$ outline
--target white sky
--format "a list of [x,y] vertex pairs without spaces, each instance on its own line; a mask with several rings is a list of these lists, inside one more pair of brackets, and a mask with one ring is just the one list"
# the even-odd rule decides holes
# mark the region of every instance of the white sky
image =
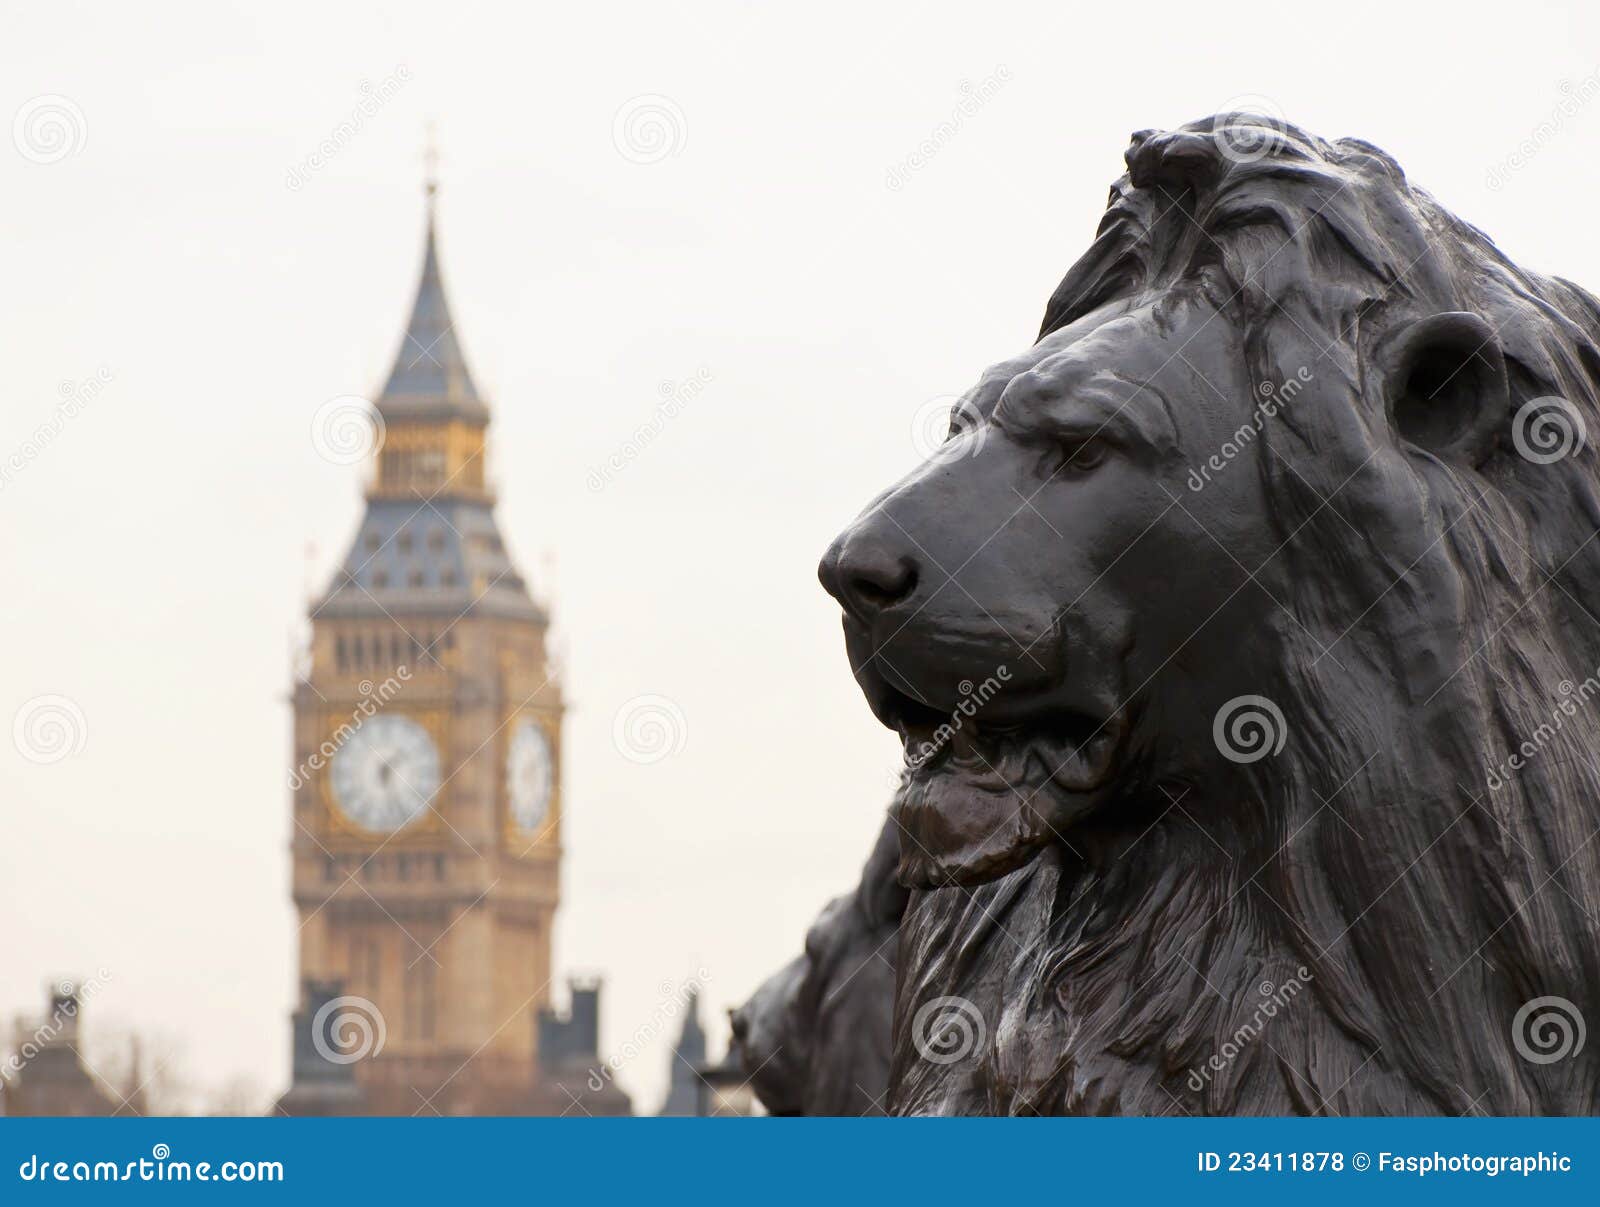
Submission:
[[[560,969],[606,974],[604,1037],[614,1050],[659,1012],[660,984],[707,966],[710,1026],[792,953],[824,899],[850,886],[879,823],[898,753],[850,682],[834,609],[813,578],[825,544],[873,493],[915,463],[918,410],[1030,341],[1048,293],[1091,236],[1131,130],[1191,120],[1250,93],[1318,134],[1363,136],[1394,153],[1415,179],[1529,265],[1600,288],[1600,105],[1573,100],[1600,68],[1600,20],[1587,4],[1337,4],[954,5],[760,4],[30,4],[6,0],[0,32],[0,457],[55,413],[61,385],[109,372],[110,384],[0,491],[5,655],[0,722],[38,695],[67,695],[87,719],[82,750],[42,766],[0,741],[0,1017],[38,1009],[49,977],[108,969],[87,1021],[177,1037],[188,1076],[210,1086],[244,1073],[274,1094],[286,1081],[295,962],[288,865],[289,642],[348,541],[360,508],[361,471],[320,459],[309,437],[312,413],[332,395],[373,393],[389,366],[419,269],[423,124],[435,119],[442,152],[441,253],[467,356],[491,399],[500,525],[521,566],[554,611],[567,669],[565,894],[557,942]],[[642,692],[670,696],[687,717],[687,745],[653,766],[625,761],[611,743],[616,708]],[[7,138],[16,111],[45,93],[68,97],[84,115],[82,146],[59,163],[32,163]],[[643,165],[618,153],[613,115],[639,94],[668,96],[684,118],[671,156]],[[601,493],[585,480],[660,404],[660,386],[704,371],[710,382]],[[298,191],[284,182],[376,84],[404,69],[408,80]],[[657,1106],[669,1060],[664,1036],[620,1073],[642,1110]],[[920,168],[886,181],[963,103],[963,82],[988,96]],[[1494,190],[1487,179],[1545,121],[1541,147]]]

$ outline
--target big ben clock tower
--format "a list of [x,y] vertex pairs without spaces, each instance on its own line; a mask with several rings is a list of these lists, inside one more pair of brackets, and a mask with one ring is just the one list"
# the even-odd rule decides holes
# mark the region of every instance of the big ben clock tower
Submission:
[[561,692],[544,649],[547,617],[510,561],[495,522],[484,462],[489,411],[468,370],[440,277],[431,181],[421,278],[401,346],[377,404],[381,434],[360,527],[330,587],[311,609],[310,662],[293,691],[292,859],[302,993],[294,1088],[286,1098],[320,1109],[302,1090],[302,1056],[370,1113],[495,1113],[521,1110],[538,1075],[536,1013],[549,1003],[552,920],[559,900]]

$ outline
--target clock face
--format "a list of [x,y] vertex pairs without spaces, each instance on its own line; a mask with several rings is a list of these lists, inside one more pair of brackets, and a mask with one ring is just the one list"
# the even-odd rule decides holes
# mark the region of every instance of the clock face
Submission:
[[542,726],[530,719],[523,719],[516,725],[510,741],[507,759],[507,782],[511,813],[518,827],[525,831],[535,831],[547,817],[553,781],[553,761],[549,743]]
[[422,725],[405,717],[380,714],[365,721],[333,758],[331,769],[332,792],[342,812],[360,826],[373,831],[392,832],[407,824],[424,811],[440,787],[439,757],[433,741]]

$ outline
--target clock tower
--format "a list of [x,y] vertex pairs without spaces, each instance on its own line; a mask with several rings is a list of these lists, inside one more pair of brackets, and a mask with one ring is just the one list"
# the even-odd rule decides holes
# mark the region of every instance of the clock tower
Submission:
[[399,352],[376,404],[376,445],[363,518],[333,583],[312,608],[309,658],[293,690],[292,873],[303,1000],[297,1021],[295,1085],[282,1103],[288,1113],[319,1110],[316,1085],[335,1086],[330,1102],[371,1113],[516,1113],[526,1109],[538,1078],[538,1013],[549,1005],[552,921],[559,901],[561,689],[545,652],[547,616],[513,565],[497,528],[485,459],[489,410],[468,369],[440,276],[431,181],[421,277]]

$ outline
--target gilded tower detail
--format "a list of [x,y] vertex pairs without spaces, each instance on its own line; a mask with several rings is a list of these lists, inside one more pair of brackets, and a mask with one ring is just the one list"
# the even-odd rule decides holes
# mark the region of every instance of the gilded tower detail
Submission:
[[310,663],[293,690],[292,894],[298,913],[302,1011],[297,1017],[295,1082],[283,1107],[404,1114],[513,1112],[527,1109],[539,1069],[537,1016],[549,1003],[552,922],[560,895],[562,693],[545,654],[547,616],[509,559],[493,516],[494,499],[484,466],[489,410],[469,374],[440,279],[431,185],[422,275],[402,344],[376,406],[383,433],[366,496],[366,510],[343,564],[311,611]]

